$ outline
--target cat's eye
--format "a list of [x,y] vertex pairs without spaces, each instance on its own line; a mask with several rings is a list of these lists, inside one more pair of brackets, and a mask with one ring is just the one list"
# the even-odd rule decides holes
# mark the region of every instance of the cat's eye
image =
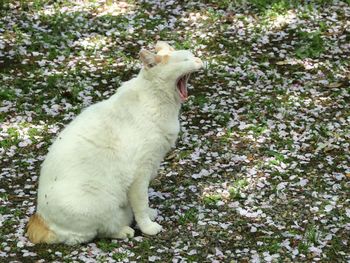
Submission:
[[149,63],[148,66],[150,68],[152,68],[156,66],[158,64],[153,62],[151,63]]

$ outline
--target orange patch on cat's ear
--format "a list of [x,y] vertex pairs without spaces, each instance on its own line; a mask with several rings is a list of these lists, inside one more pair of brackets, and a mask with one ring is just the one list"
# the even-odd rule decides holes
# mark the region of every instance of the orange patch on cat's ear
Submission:
[[140,58],[143,64],[146,68],[150,68],[157,64],[156,60],[157,56],[158,55],[152,54],[154,53],[148,51],[144,49],[142,49],[139,54],[140,56]]
[[163,57],[159,55],[156,55],[155,59],[156,63],[158,63],[162,62]]
[[155,61],[157,64],[160,63],[164,64],[168,63],[170,56],[168,55],[156,55],[155,60]]
[[165,55],[163,56],[162,57],[162,64],[164,64],[168,63],[170,56],[169,55]]
[[161,51],[166,52],[170,52],[174,51],[174,48],[170,46],[167,42],[162,41],[158,41],[155,46],[155,50],[157,53]]

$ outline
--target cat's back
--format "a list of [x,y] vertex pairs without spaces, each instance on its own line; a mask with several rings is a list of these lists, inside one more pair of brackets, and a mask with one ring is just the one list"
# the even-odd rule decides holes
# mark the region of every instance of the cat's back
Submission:
[[57,159],[64,161],[68,161],[73,162],[76,158],[81,158],[89,152],[93,152],[96,145],[99,139],[108,129],[108,123],[110,123],[108,113],[111,109],[107,100],[90,106],[82,111],[79,115],[60,132],[51,146],[50,146],[48,154],[43,165],[53,163],[57,163]]
[[133,119],[134,112],[137,107],[139,96],[138,92],[130,88],[130,84],[121,86],[116,93],[108,99],[92,105],[85,109],[70,123],[61,131],[50,148],[45,163],[52,161],[55,162],[55,159],[66,160],[68,159],[73,160],[89,154],[96,153],[96,151],[101,151],[105,148],[111,149],[115,147],[121,136],[132,133],[134,117]]

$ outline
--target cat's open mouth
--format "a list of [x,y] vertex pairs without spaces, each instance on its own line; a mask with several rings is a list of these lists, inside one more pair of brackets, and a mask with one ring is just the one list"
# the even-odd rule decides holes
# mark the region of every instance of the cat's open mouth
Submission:
[[177,88],[182,102],[186,101],[188,97],[188,94],[187,85],[190,75],[190,73],[189,73],[180,77],[177,81]]

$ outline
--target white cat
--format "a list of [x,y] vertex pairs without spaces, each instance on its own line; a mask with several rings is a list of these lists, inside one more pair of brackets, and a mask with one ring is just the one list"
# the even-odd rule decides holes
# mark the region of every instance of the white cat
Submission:
[[29,219],[27,234],[32,243],[58,243],[75,244],[89,241],[96,237],[124,238],[134,236],[134,231],[130,226],[134,217],[142,232],[149,235],[155,235],[163,229],[159,224],[153,221],[156,216],[156,210],[150,209],[148,202],[148,187],[150,180],[155,177],[159,166],[166,153],[174,146],[179,130],[178,114],[181,104],[188,97],[186,86],[190,73],[199,70],[203,65],[201,60],[188,51],[184,50],[176,51],[165,42],[158,42],[155,47],[157,54],[144,50],[140,50],[140,58],[144,65],[138,76],[123,84],[111,98],[91,106],[86,109],[62,131],[52,146],[42,166],[39,182],[37,212]]

